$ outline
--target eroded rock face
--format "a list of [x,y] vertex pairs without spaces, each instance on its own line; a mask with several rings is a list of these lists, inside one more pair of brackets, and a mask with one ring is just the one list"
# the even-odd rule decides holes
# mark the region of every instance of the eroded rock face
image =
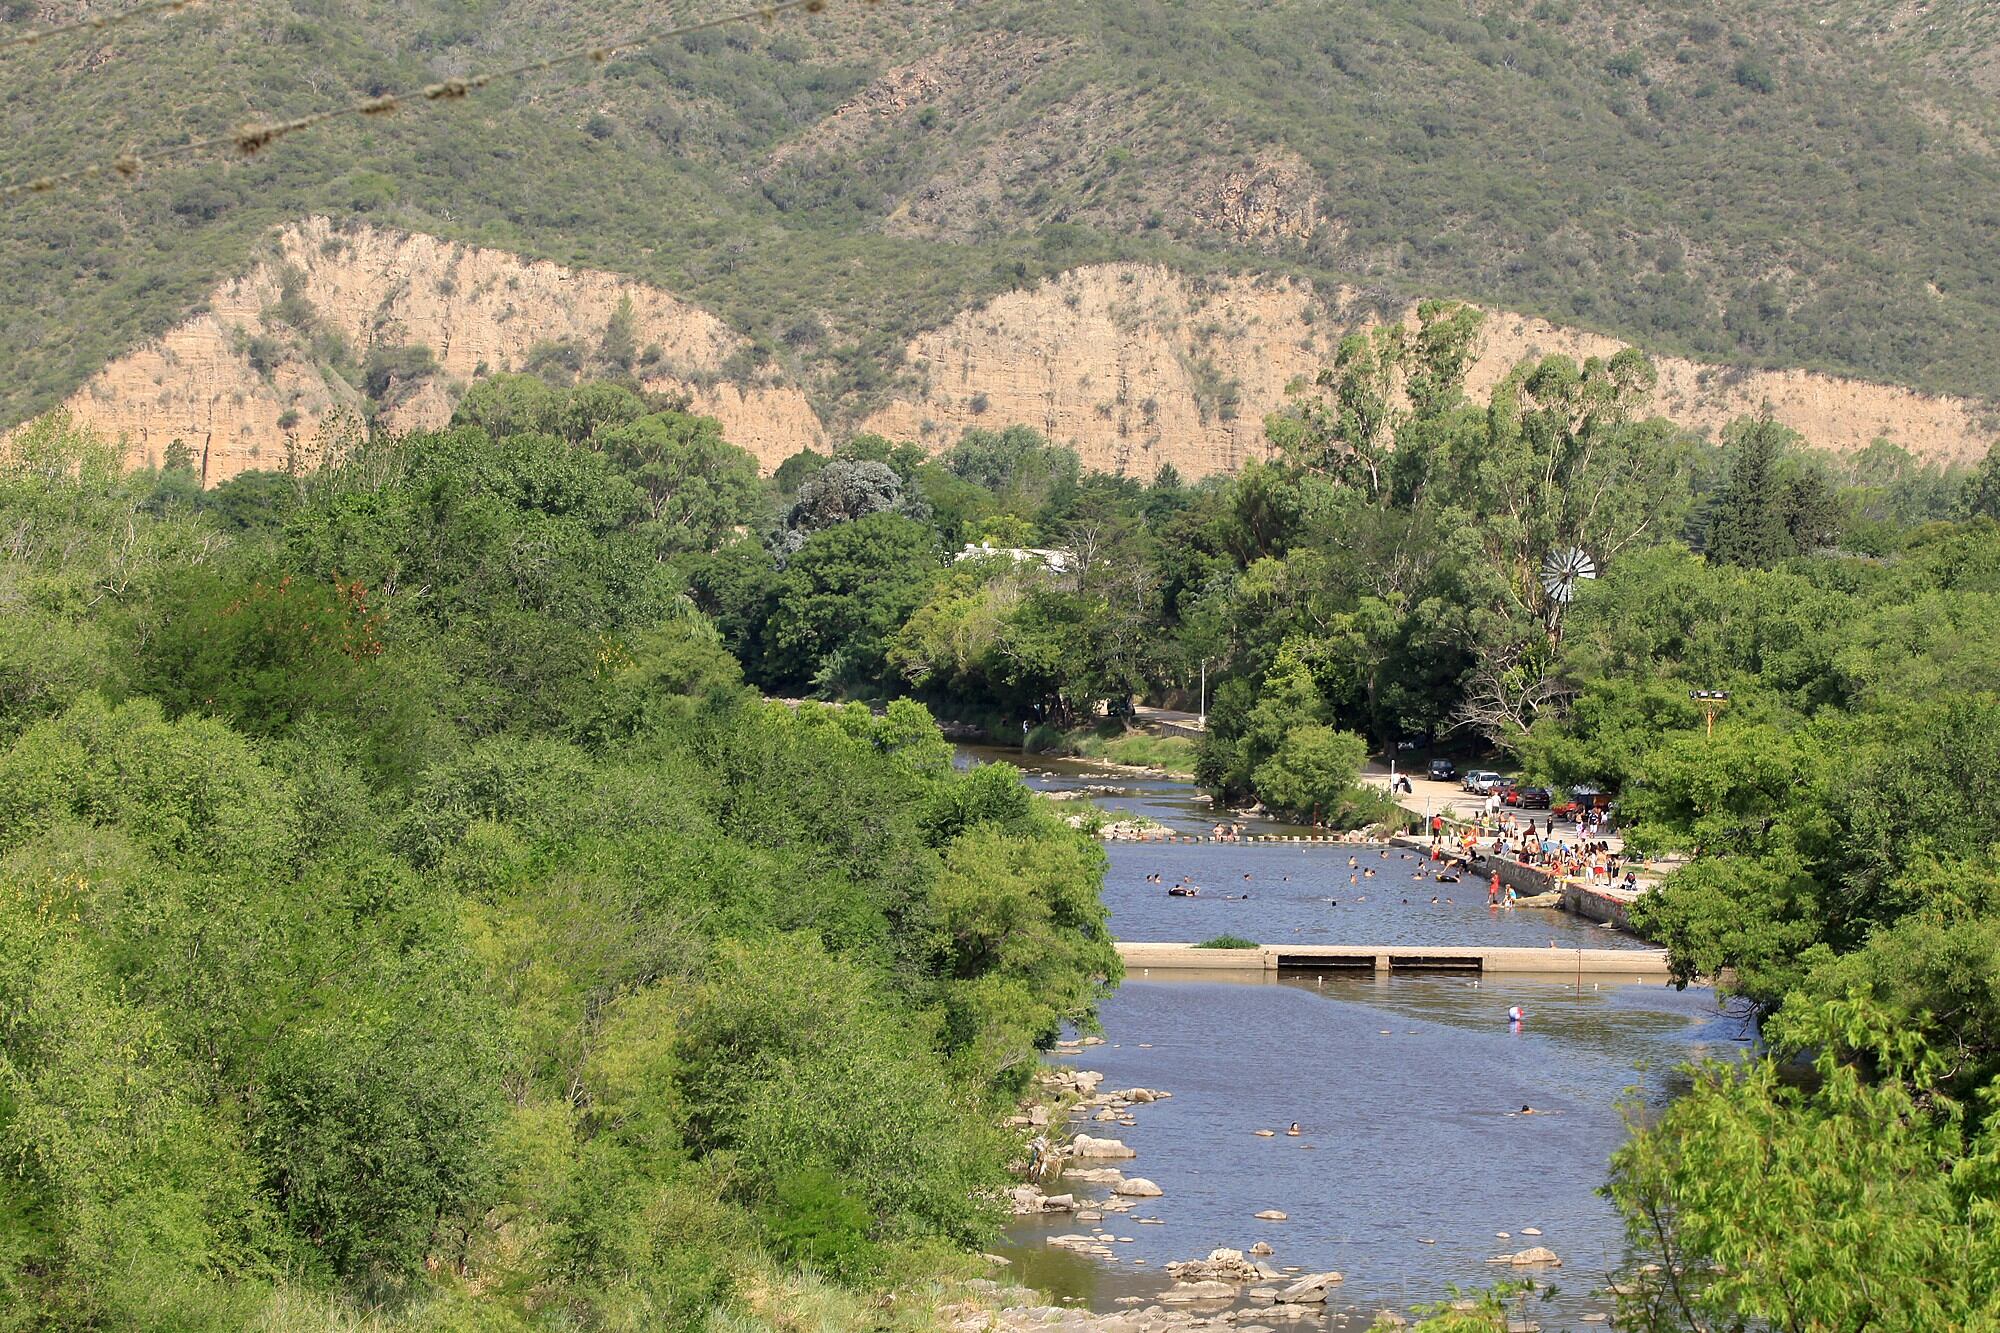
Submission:
[[[971,426],[1031,425],[1076,446],[1087,467],[1150,479],[1164,463],[1192,479],[1266,457],[1264,417],[1285,404],[1287,386],[1329,364],[1342,335],[1378,323],[1354,290],[1339,290],[1326,298],[1290,279],[1251,276],[1190,278],[1158,266],[1108,264],[1072,270],[1027,291],[1005,294],[911,341],[905,358],[924,378],[922,391],[896,399],[866,420],[867,429],[942,449]],[[1977,402],[1800,370],[1743,371],[1655,355],[1658,382],[1649,410],[1715,436],[1731,421],[1769,407],[1775,419],[1801,432],[1812,447],[1845,453],[1858,451],[1883,434],[1926,461],[1965,463],[1981,458],[1993,440]],[[1467,392],[1481,398],[1520,361],[1531,356],[1610,357],[1626,343],[1505,311],[1491,311],[1483,325],[1480,352],[1468,373]]]
[[745,341],[711,314],[647,284],[426,236],[366,227],[342,228],[316,217],[280,231],[262,262],[212,292],[205,311],[105,368],[64,404],[82,423],[124,440],[132,465],[157,464],[175,438],[187,444],[210,485],[248,469],[284,467],[289,450],[310,444],[323,421],[342,413],[358,414],[362,398],[321,359],[336,337],[357,365],[376,347],[426,347],[438,370],[391,394],[380,423],[394,432],[443,426],[467,383],[485,373],[518,369],[536,344],[567,343],[594,350],[624,303],[630,301],[633,345],[643,353],[635,371],[648,389],[688,394],[695,410],[718,417],[731,441],[755,454],[767,470],[802,447],[825,448],[825,430],[800,388],[781,382],[730,380],[720,372]]
[[[1376,320],[1359,295],[1272,276],[1188,276],[1157,265],[1088,265],[968,310],[909,341],[904,360],[915,381],[861,421],[822,422],[801,388],[773,370],[742,372],[743,337],[707,311],[645,283],[455,242],[310,218],[276,234],[262,262],[214,290],[200,313],[106,367],[64,404],[84,424],[123,440],[133,466],[159,462],[175,438],[187,444],[210,485],[253,467],[280,467],[330,419],[359,416],[363,398],[325,360],[336,337],[356,365],[375,347],[428,347],[438,371],[390,388],[380,422],[393,431],[442,426],[472,378],[522,366],[538,343],[598,348],[609,324],[629,299],[636,373],[649,389],[685,394],[768,470],[803,447],[822,449],[857,427],[943,450],[970,427],[1032,426],[1077,449],[1086,468],[1150,479],[1166,463],[1191,480],[1266,457],[1263,418],[1286,403],[1286,387],[1329,364],[1341,337]],[[1882,434],[1929,462],[1974,461],[1991,445],[1979,403],[1803,371],[1739,372],[1661,356],[1651,410],[1710,433],[1764,405],[1816,447],[1854,452]],[[1513,313],[1490,313],[1467,387],[1479,397],[1529,355],[1610,356],[1624,344]],[[892,115],[907,90],[887,87],[854,116]],[[1249,209],[1263,189],[1253,182],[1217,197]],[[937,70],[911,75],[926,88]]]

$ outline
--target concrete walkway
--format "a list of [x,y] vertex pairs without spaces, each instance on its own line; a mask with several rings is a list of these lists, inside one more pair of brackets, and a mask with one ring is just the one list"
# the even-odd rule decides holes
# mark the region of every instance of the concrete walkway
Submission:
[[1613,976],[1656,981],[1669,976],[1665,950],[1637,949],[1545,948],[1425,945],[1411,946],[1328,945],[1263,946],[1234,949],[1206,948],[1187,943],[1119,942],[1116,947],[1129,972],[1136,969],[1276,972],[1285,969],[1352,969],[1381,973],[1472,970],[1484,973]]

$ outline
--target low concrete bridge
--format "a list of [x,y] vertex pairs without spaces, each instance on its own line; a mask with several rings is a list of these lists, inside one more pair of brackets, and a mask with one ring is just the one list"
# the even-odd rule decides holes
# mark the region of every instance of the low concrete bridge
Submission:
[[1221,972],[1348,971],[1379,973],[1467,972],[1531,974],[1662,981],[1669,977],[1666,951],[1649,949],[1540,948],[1429,945],[1421,946],[1295,945],[1231,949],[1205,948],[1186,943],[1119,942],[1116,946],[1129,973],[1142,969],[1217,971]]

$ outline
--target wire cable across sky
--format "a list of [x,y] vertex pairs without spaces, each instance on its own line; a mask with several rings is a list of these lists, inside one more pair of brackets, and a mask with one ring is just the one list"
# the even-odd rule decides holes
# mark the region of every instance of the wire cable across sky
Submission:
[[[110,14],[93,15],[67,24],[0,37],[0,51],[22,46],[27,46],[81,32],[95,32],[107,30],[152,17],[173,15],[201,4],[204,0],[148,0],[129,9]],[[210,0],[211,3],[223,3],[227,0]]]
[[[404,109],[461,101],[492,83],[576,64],[601,64],[615,55],[700,31],[749,22],[770,22],[789,12],[823,12],[830,0],[780,0],[704,19],[637,31],[612,41],[575,46],[548,57],[490,71],[447,79],[405,92],[380,94],[317,112],[289,118],[247,122],[226,133],[141,152],[122,152],[105,160],[0,187],[0,200],[11,200],[102,177],[133,178],[149,166],[226,149],[243,156],[254,155],[282,139],[339,119],[388,115]],[[139,13],[187,7],[196,0],[161,0],[156,4],[122,12],[117,21]],[[39,38],[92,25],[87,22],[67,28],[45,30]]]

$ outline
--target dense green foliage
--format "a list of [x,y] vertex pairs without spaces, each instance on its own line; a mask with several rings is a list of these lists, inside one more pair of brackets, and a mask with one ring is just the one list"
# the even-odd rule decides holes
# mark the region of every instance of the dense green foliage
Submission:
[[[711,307],[836,408],[863,405],[900,374],[907,335],[1000,290],[1094,259],[1162,259],[1192,271],[1250,266],[1360,284],[1377,301],[1451,292],[1728,363],[1805,364],[1990,395],[2000,307],[1986,264],[1999,189],[1993,103],[1974,81],[1996,37],[1975,3],[1909,8],[1886,0],[1713,0],[1186,4],[1123,0],[1079,6],[886,2],[701,34],[620,55],[591,78],[569,71],[495,84],[464,100],[329,126],[242,162],[205,158],[14,202],[0,250],[6,421],[46,408],[112,357],[185,315],[277,225],[314,212],[378,222],[635,275]],[[7,181],[231,131],[248,116],[293,116],[622,35],[664,14],[620,0],[579,17],[560,7],[481,0],[327,0],[281,16],[217,6],[157,23],[0,53],[15,128],[0,153]],[[357,384],[394,397],[422,354],[387,342],[340,356]],[[873,115],[828,119],[885,73],[911,67]],[[43,11],[22,3],[0,12],[8,31],[40,24]],[[610,329],[595,355],[628,366],[634,350]],[[165,116],[159,89],[183,90]]]
[[[680,592],[673,557],[716,542],[761,492],[710,423],[605,394],[587,431],[532,419],[496,436],[470,420],[432,436],[366,446],[313,478],[241,481],[197,505],[174,473],[118,475],[101,443],[41,426],[0,467],[0,522],[13,536],[0,604],[0,1328],[224,1328],[353,1322],[431,1328],[672,1328],[749,1311],[792,1271],[869,1285],[936,1269],[989,1234],[1013,1141],[994,1126],[1064,1022],[1084,1022],[1116,963],[1097,896],[1103,853],[1034,801],[1004,765],[961,772],[926,710],[763,703]],[[500,422],[495,394],[474,394],[470,413]]]

